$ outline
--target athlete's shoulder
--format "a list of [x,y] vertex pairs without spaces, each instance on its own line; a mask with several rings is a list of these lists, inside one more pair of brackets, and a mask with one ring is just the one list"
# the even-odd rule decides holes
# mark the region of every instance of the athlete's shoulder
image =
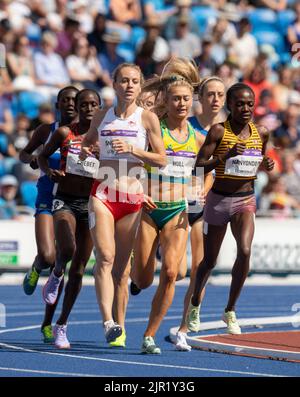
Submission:
[[270,132],[269,131],[267,127],[260,125],[259,126],[254,124],[262,140],[263,141],[267,141],[269,137]]
[[142,122],[145,128],[149,127],[155,123],[159,123],[159,120],[156,114],[153,112],[149,110],[143,109],[142,114]]
[[208,134],[211,140],[212,139],[218,140],[221,139],[223,137],[225,129],[224,124],[225,123],[219,123],[212,125],[208,133]]

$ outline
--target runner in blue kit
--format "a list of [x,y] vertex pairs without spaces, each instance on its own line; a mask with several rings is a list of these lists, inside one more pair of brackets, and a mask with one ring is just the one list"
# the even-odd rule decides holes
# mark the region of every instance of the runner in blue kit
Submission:
[[[23,287],[25,294],[29,295],[33,294],[37,284],[41,270],[50,268],[54,266],[55,258],[55,245],[52,209],[53,191],[55,187],[54,183],[41,170],[41,174],[37,184],[38,195],[36,200],[35,225],[37,252],[33,265],[26,275],[23,282]],[[72,86],[67,86],[58,93],[56,107],[59,112],[60,120],[50,124],[42,124],[35,130],[31,139],[26,146],[20,153],[20,160],[24,163],[30,164],[33,169],[38,169],[37,157],[34,152],[40,147],[45,145],[49,140],[55,130],[60,126],[69,124],[75,120],[77,116],[75,105],[75,97],[78,89]],[[56,305],[52,306],[46,304],[45,314],[41,329],[45,344],[54,340],[52,331],[51,322],[55,311]],[[55,152],[49,159],[52,168],[58,169],[60,162],[60,152]],[[63,282],[59,291],[61,292],[63,287]]]

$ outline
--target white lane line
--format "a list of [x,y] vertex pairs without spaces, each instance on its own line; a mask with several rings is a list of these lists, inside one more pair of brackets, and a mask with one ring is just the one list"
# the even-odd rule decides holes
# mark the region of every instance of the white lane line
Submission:
[[50,371],[38,370],[31,370],[19,368],[12,368],[0,367],[0,370],[5,371],[10,371],[28,373],[45,374],[54,375],[58,375],[74,377],[107,377],[107,375],[101,375],[103,376],[98,375],[88,374],[77,373],[59,372]]
[[56,356],[66,357],[75,359],[106,362],[122,364],[129,365],[141,366],[152,367],[169,368],[183,370],[183,369],[192,371],[203,372],[221,373],[225,374],[246,375],[268,377],[285,377],[284,375],[280,375],[264,373],[250,372],[245,371],[225,370],[216,369],[208,368],[195,367],[183,366],[167,364],[158,364],[141,362],[131,361],[125,360],[127,361],[108,359],[77,355],[67,354],[63,353],[47,352],[30,349],[20,347],[3,343],[0,343],[0,346],[16,350],[47,355]]

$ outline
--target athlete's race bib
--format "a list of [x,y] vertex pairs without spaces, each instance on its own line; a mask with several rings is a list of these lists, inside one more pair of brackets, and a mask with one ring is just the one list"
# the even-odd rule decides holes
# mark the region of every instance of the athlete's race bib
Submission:
[[98,173],[99,165],[99,161],[94,157],[88,156],[85,160],[81,161],[79,158],[80,149],[75,147],[70,147],[68,151],[66,166],[66,172],[72,174],[92,178],[96,178]]
[[116,131],[108,130],[102,130],[101,133],[101,155],[105,158],[118,156],[118,158],[122,158],[124,156],[128,157],[128,153],[122,154],[117,154],[115,150],[114,150],[112,146],[113,142],[113,139],[120,138],[122,141],[133,145],[136,141],[137,135],[137,131],[131,130],[114,130]]
[[256,176],[257,170],[263,159],[263,157],[260,150],[252,149],[246,149],[243,154],[244,155],[239,155],[226,160],[224,175],[229,175],[243,177],[252,177]]
[[195,153],[191,152],[184,151],[174,152],[168,149],[166,150],[167,158],[167,165],[159,170],[159,174],[170,177],[190,177],[195,164]]

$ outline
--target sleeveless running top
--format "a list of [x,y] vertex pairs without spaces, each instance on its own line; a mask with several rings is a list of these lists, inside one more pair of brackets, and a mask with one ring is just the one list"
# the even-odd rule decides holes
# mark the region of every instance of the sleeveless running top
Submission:
[[246,149],[243,154],[227,159],[225,163],[219,164],[216,168],[216,179],[220,178],[235,179],[245,179],[247,180],[256,179],[256,174],[259,166],[263,159],[262,152],[263,143],[256,127],[253,122],[249,122],[251,133],[250,137],[245,140],[240,140],[233,132],[229,120],[224,121],[224,134],[220,143],[213,155],[215,157],[225,153],[234,146],[237,142],[245,143]]
[[208,134],[208,131],[202,127],[196,117],[197,116],[191,116],[193,117],[189,117],[188,120],[194,129],[196,133],[199,133],[205,136]]
[[70,131],[65,139],[62,144],[60,149],[61,155],[60,169],[68,173],[75,175],[92,178],[96,178],[98,173],[99,166],[99,162],[94,155],[92,156],[88,156],[83,162],[79,158],[79,154],[81,150],[81,143],[85,134],[80,134],[78,130],[79,123],[74,123],[69,126]]
[[117,154],[112,147],[112,140],[115,138],[119,138],[128,143],[134,145],[134,147],[147,151],[148,149],[148,139],[146,130],[142,123],[142,118],[143,108],[138,107],[132,115],[125,119],[121,119],[115,115],[114,107],[111,107],[105,115],[98,129],[100,152],[100,160],[116,160],[125,159],[130,162],[139,163],[143,164],[143,162],[129,153]]
[[187,183],[192,174],[192,171],[194,167],[198,150],[196,140],[196,133],[190,123],[188,123],[188,137],[185,142],[178,142],[172,135],[166,124],[166,120],[162,120],[160,124],[162,136],[167,156],[167,165],[161,168],[155,167],[145,166],[148,172],[148,177],[153,179],[158,178],[162,181],[165,181],[177,183]]
[[[37,182],[37,187],[39,191],[46,192],[50,192],[52,193],[54,185],[54,182],[50,180],[46,174],[41,170],[40,172],[40,176]],[[48,159],[49,167],[53,169],[59,169],[60,165],[60,151],[58,150],[52,154]],[[58,121],[54,122],[50,125],[50,132],[46,141],[44,145],[46,145],[49,141],[54,132],[59,126],[59,122]]]

